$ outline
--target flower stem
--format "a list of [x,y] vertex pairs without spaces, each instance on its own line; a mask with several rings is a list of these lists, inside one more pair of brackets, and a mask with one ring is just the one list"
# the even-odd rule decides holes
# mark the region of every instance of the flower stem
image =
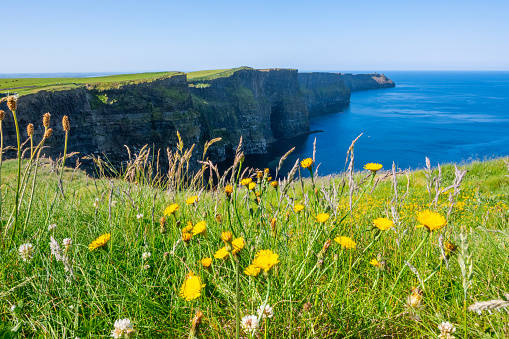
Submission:
[[236,258],[235,261],[235,270],[236,290],[236,339],[239,339],[240,335],[240,301],[239,280],[239,268],[240,264],[238,258]]

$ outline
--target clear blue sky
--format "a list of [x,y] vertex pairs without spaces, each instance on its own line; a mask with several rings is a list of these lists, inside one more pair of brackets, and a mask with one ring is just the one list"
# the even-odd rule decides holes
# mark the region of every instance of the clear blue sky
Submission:
[[2,51],[0,55],[0,73],[47,72],[129,72],[171,70],[185,71],[234,67],[246,65],[257,68],[274,67],[288,67],[308,70],[509,70],[509,0],[366,0],[300,1],[182,0],[178,1],[56,0],[20,0],[3,7],[0,21],[2,33]]

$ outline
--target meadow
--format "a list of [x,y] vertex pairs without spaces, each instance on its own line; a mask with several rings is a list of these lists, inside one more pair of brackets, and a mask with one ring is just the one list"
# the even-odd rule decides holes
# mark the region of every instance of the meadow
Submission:
[[[61,124],[45,116],[42,123],[46,131],[44,139],[17,145],[18,159],[0,160],[1,177],[0,196],[0,338],[408,338],[505,338],[509,337],[508,298],[509,268],[508,255],[508,159],[473,162],[459,166],[428,163],[425,169],[407,172],[387,164],[355,164],[355,140],[349,149],[337,154],[338,162],[345,162],[345,170],[337,176],[321,176],[315,154],[297,161],[289,173],[278,173],[287,155],[282,157],[277,169],[243,168],[242,140],[230,168],[221,174],[207,156],[207,150],[216,140],[209,141],[198,153],[201,162],[195,167],[196,145],[176,144],[168,155],[169,171],[158,173],[148,148],[135,155],[121,170],[94,157],[98,175],[90,176],[76,168],[65,167],[65,163],[74,163],[78,155],[65,152],[61,159],[49,160],[40,153],[51,128],[66,130],[66,140],[79,133],[65,117]],[[7,102],[14,116],[17,122],[15,98]]]

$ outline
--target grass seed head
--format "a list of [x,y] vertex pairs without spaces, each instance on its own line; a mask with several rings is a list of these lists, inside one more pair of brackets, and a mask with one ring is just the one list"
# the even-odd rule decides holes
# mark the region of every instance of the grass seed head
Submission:
[[5,112],[2,110],[0,110],[0,121],[2,121],[3,120],[5,116]]
[[31,122],[27,127],[27,133],[29,137],[32,137],[34,134],[34,126]]
[[44,134],[44,139],[49,139],[47,138],[51,137],[53,130],[50,128],[46,130]]
[[14,112],[17,108],[17,98],[14,96],[9,96],[7,99],[7,105],[10,110]]
[[49,128],[49,126],[51,114],[48,112],[43,115],[43,125],[45,128]]
[[70,131],[70,125],[69,121],[68,116],[65,115],[62,120],[63,131],[64,130],[66,132]]

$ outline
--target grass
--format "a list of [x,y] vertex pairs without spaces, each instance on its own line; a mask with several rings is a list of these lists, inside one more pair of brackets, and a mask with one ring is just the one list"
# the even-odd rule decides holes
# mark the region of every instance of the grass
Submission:
[[208,70],[192,72],[187,73],[187,78],[191,83],[195,83],[201,81],[207,81],[219,78],[232,76],[236,71],[244,69],[252,69],[248,67],[237,67],[239,68],[226,69],[212,70]]
[[[21,222],[16,233],[12,233],[12,214],[18,168],[15,160],[4,161],[2,168],[2,200],[0,258],[0,336],[24,338],[110,338],[116,319],[130,319],[137,338],[231,338],[236,336],[237,320],[250,314],[260,319],[255,338],[436,338],[440,332],[437,326],[444,321],[456,326],[455,338],[506,338],[509,334],[507,310],[478,313],[466,309],[475,302],[501,299],[509,289],[508,233],[508,171],[503,159],[467,164],[459,168],[468,170],[452,201],[444,190],[458,179],[453,166],[396,174],[396,181],[390,171],[357,171],[333,177],[315,175],[306,180],[298,175],[307,169],[298,166],[276,185],[269,177],[276,175],[273,169],[266,173],[242,168],[240,154],[227,174],[219,173],[213,182],[200,174],[192,176],[186,167],[192,153],[180,142],[172,156],[175,162],[169,173],[155,175],[146,148],[120,172],[96,158],[98,178],[93,178],[78,170],[66,168],[59,188],[60,164],[41,159],[35,182],[35,161],[23,160],[22,167],[30,180],[22,180],[19,216]],[[418,227],[417,214],[428,209],[447,219],[447,225],[433,232]],[[267,269],[252,277],[243,273],[261,250],[270,250],[278,256],[258,257],[258,266]],[[89,250],[89,244],[103,234],[110,234],[111,240],[104,246]],[[394,227],[383,231],[373,226],[376,218],[386,218]],[[257,309],[266,304],[272,307],[274,316],[264,319],[258,316]],[[20,245],[31,243],[34,249],[23,259],[19,252]],[[233,249],[223,239],[226,231],[233,232]],[[49,245],[52,236],[60,244],[61,254]],[[250,190],[239,182],[250,177],[253,183]],[[221,248],[230,251],[226,258],[216,259]],[[175,213],[164,212],[172,204],[180,206]],[[210,267],[202,266],[202,258],[212,258]],[[241,327],[239,337],[254,337]],[[72,245],[65,249],[63,239],[72,239]],[[206,224],[206,232],[198,233],[198,225]],[[294,212],[295,204],[304,205],[302,211]],[[339,237],[348,237],[356,243],[340,241]],[[199,197],[193,204],[187,204],[193,196]],[[201,169],[208,174],[209,168],[205,164]],[[34,182],[34,196],[29,196]]]
[[0,79],[0,92],[5,93],[9,92],[12,93],[16,92],[20,95],[24,95],[36,92],[42,90],[60,90],[77,88],[87,84],[99,84],[116,83],[120,84],[144,81],[148,81],[160,78],[164,78],[175,74],[179,72],[151,72],[148,73],[122,74],[98,77],[64,78],[5,78]]

